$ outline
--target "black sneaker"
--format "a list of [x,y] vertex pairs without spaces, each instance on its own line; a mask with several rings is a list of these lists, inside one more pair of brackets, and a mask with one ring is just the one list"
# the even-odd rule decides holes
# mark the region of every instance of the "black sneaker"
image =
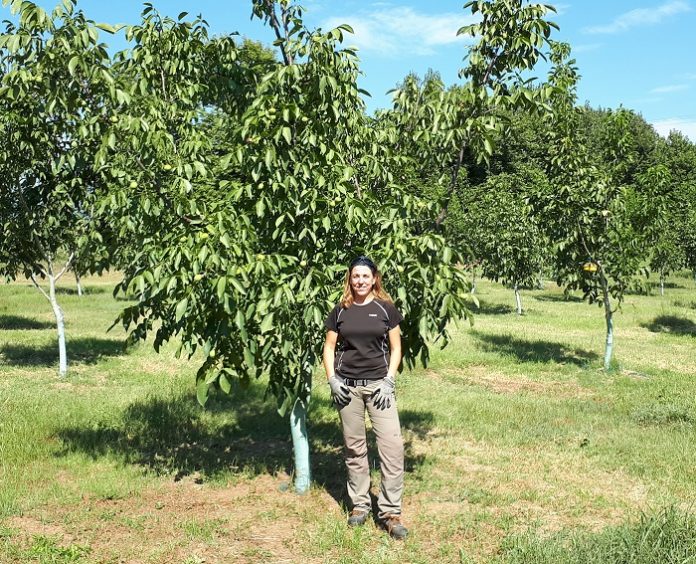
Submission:
[[353,509],[350,514],[348,518],[348,526],[360,526],[364,525],[367,520],[369,513],[368,511],[359,509]]
[[381,520],[382,527],[387,530],[391,537],[397,540],[402,540],[406,538],[408,534],[408,529],[401,523],[401,516],[397,514],[387,515]]

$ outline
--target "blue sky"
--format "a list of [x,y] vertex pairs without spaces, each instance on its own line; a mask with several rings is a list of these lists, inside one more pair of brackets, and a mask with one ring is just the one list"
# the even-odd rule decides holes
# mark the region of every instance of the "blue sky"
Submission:
[[[622,104],[641,113],[663,135],[671,129],[679,129],[696,142],[696,56],[696,0],[571,0],[555,3],[559,13],[552,18],[562,29],[553,37],[571,43],[582,77],[579,89],[579,101],[596,106],[615,108]],[[367,105],[371,109],[389,106],[388,92],[410,71],[423,75],[429,68],[438,70],[447,84],[455,83],[466,47],[464,40],[456,38],[456,29],[472,20],[463,10],[464,0],[420,0],[368,1],[304,0],[307,25],[326,27],[348,22],[355,30],[355,35],[347,37],[347,43],[358,46],[364,74],[361,86],[373,94]],[[214,34],[237,31],[246,36],[266,42],[271,42],[271,35],[258,20],[250,21],[251,0],[152,0],[162,13],[176,16],[182,11],[204,15]],[[136,23],[143,3],[129,0],[80,0],[79,5],[92,20],[114,23]],[[38,4],[45,8],[51,8],[57,1],[39,0]],[[106,38],[118,49],[124,46],[122,39]],[[2,8],[3,15],[9,14],[8,8]]]

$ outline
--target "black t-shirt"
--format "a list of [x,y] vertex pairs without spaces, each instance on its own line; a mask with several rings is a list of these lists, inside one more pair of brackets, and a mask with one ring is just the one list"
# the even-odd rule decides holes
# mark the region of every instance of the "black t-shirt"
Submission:
[[344,308],[339,304],[331,312],[324,323],[327,329],[337,332],[339,336],[334,367],[337,374],[343,377],[362,379],[380,379],[387,375],[390,357],[388,331],[400,324],[404,318],[392,303],[376,299],[364,305],[353,304],[350,308]]

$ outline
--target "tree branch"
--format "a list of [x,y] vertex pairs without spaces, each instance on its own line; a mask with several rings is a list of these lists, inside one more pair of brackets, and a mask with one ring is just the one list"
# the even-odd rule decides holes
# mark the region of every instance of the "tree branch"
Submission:
[[486,70],[481,84],[485,87],[489,79],[493,69],[494,64],[495,64],[500,56],[500,51],[494,52],[494,54]]
[[38,283],[36,279],[34,274],[32,273],[30,277],[34,285],[44,296],[49,302],[50,304],[51,300],[49,296]]
[[68,260],[61,271],[55,276],[55,281],[57,282],[65,273],[69,268],[71,264],[75,257],[75,252],[74,252],[69,256]]
[[281,7],[282,26],[279,20],[275,8],[275,4],[274,0],[267,0],[266,4],[268,11],[269,22],[278,41],[278,45],[280,49],[285,66],[289,66],[293,64],[292,56],[287,51],[286,46],[288,38],[287,19],[287,8]]
[[436,227],[440,228],[447,215],[449,203],[456,189],[456,185],[461,167],[463,163],[464,156],[464,152],[466,148],[466,143],[462,143],[455,166],[452,172],[451,182],[449,190],[448,189],[447,199],[436,220]]
[[587,255],[590,259],[595,261],[599,266],[601,266],[600,262],[595,259],[587,246],[579,220],[577,222],[578,233],[581,243],[584,248]]

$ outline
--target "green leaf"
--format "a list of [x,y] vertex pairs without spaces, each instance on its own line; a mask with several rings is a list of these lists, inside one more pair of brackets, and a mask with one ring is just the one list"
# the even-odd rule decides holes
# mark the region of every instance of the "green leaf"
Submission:
[[247,365],[249,369],[253,369],[255,366],[255,358],[253,354],[249,349],[245,347],[243,350],[243,354],[244,360]]
[[218,280],[217,287],[217,291],[218,301],[222,301],[224,297],[226,288],[227,286],[227,280],[225,276],[223,276]]
[[267,169],[271,169],[275,159],[275,155],[274,151],[270,148],[266,150],[264,159]]
[[274,315],[275,314],[271,313],[267,315],[266,315],[263,320],[260,326],[260,330],[262,334],[268,333],[273,327],[273,319]]
[[281,417],[284,417],[287,412],[291,407],[294,403],[295,399],[296,399],[293,393],[286,387],[284,390],[284,395],[285,397],[282,403],[278,409],[278,412]]
[[224,393],[229,394],[230,394],[232,386],[230,381],[226,374],[222,373],[221,373],[218,381],[221,389]]
[[68,70],[71,75],[74,75],[76,66],[79,64],[79,57],[77,56],[73,56],[70,60],[68,64]]
[[246,290],[245,289],[239,281],[234,277],[228,277],[229,281],[238,293],[242,294],[246,294]]
[[105,23],[96,23],[95,26],[100,29],[106,32],[111,34],[115,34],[126,26],[121,24],[117,25],[112,25]]
[[491,140],[488,136],[484,136],[483,141],[485,150],[488,155],[492,155],[493,153],[493,144]]
[[244,330],[245,328],[245,318],[244,313],[241,308],[237,310],[235,316],[235,323],[240,330]]
[[187,310],[188,304],[188,298],[184,298],[176,305],[175,317],[175,321],[178,322],[182,319]]
[[209,386],[205,381],[202,381],[197,384],[196,389],[196,396],[199,403],[204,408],[208,398]]

